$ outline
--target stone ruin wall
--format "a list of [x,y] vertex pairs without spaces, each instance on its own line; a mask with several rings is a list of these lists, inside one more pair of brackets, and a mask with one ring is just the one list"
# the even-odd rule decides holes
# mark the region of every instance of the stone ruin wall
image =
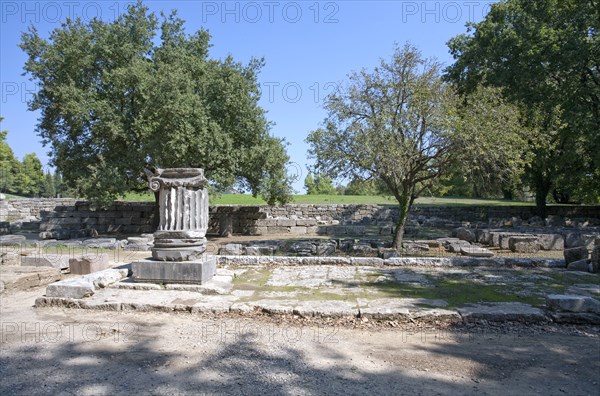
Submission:
[[[336,204],[322,205],[292,204],[283,206],[270,206],[210,205],[209,234],[223,234],[270,235],[286,233],[297,235],[334,234],[361,235],[365,233],[390,233],[399,211],[393,206]],[[88,202],[66,198],[62,199],[33,199],[0,201],[0,233],[5,234],[19,230],[40,231],[45,238],[62,239],[92,236],[96,234],[137,234],[153,232],[154,202],[116,202],[105,210],[93,210]],[[488,207],[484,206],[454,207],[432,206],[416,206],[411,214],[409,224],[437,227],[456,227],[467,221],[473,224],[487,224],[493,227],[503,226],[507,219],[517,221],[526,221],[534,217],[534,207],[520,206]],[[563,207],[552,205],[549,209],[549,218],[559,226],[565,226],[565,219],[573,219],[571,226],[600,226],[600,206]]]

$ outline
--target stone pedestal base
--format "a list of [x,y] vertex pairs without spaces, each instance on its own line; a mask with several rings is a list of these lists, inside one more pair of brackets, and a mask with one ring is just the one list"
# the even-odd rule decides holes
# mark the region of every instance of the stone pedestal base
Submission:
[[152,248],[152,256],[153,260],[162,261],[171,261],[175,262],[192,261],[196,261],[202,259],[206,250],[206,246],[204,244],[203,246],[185,247],[175,247],[171,248],[161,247],[157,248],[157,247]]
[[216,258],[213,256],[204,256],[201,260],[189,261],[168,261],[142,260],[131,263],[133,275],[132,278],[134,281],[159,283],[187,283],[202,284],[212,279],[216,272]]
[[160,261],[193,261],[201,259],[206,250],[207,242],[206,238],[197,236],[194,232],[186,231],[157,231],[154,235],[154,246],[152,249],[152,259]]

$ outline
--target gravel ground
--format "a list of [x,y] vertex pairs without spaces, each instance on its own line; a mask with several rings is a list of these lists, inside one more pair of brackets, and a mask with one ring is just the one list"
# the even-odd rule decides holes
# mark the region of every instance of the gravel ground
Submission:
[[107,312],[68,309],[32,308],[35,298],[44,293],[43,288],[4,294],[0,297],[0,395],[30,395],[207,394],[249,395],[390,394],[429,395],[441,394],[480,395],[491,394],[514,395],[600,395],[600,330],[596,327],[539,326],[529,327],[512,324],[494,326],[482,324],[470,327],[411,327],[395,323],[354,320],[315,322],[288,317],[272,318],[262,315],[252,318],[205,316],[169,313]]

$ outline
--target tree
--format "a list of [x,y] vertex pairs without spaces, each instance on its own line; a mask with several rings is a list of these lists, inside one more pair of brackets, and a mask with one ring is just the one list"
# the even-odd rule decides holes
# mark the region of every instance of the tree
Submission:
[[[354,180],[372,180],[383,185],[395,198],[399,207],[399,218],[396,226],[393,245],[396,250],[401,249],[405,225],[414,200],[426,191],[437,188],[440,178],[448,174],[460,161],[478,165],[477,171],[482,175],[486,172],[500,173],[507,180],[524,165],[510,157],[523,145],[518,132],[518,113],[501,102],[496,91],[480,91],[472,98],[460,104],[452,87],[441,80],[441,65],[434,60],[424,59],[413,45],[407,44],[402,48],[396,48],[390,62],[383,61],[371,72],[364,70],[350,74],[348,84],[327,98],[325,106],[329,113],[322,127],[310,133],[306,141],[310,144],[309,155],[316,158],[316,168],[332,177],[342,177]],[[506,172],[497,170],[506,166],[510,167]]]
[[353,178],[348,184],[344,190],[344,195],[376,195],[389,196],[390,194],[385,185],[381,180],[375,179],[364,180],[360,178]]
[[[20,166],[19,161],[15,158],[14,153],[6,141],[8,131],[0,131],[0,192],[15,192],[15,178]],[[0,122],[5,118],[0,117]]]
[[439,63],[423,58],[414,46],[407,44],[402,48],[396,48],[390,62],[383,61],[371,72],[363,70],[349,74],[349,84],[327,98],[325,104],[328,114],[323,127],[311,132],[307,138],[310,156],[316,159],[316,168],[332,177],[359,179],[375,178],[383,181],[398,202],[400,216],[396,227],[393,246],[397,251],[401,248],[405,225],[414,200],[445,170],[450,160],[450,154],[456,143],[453,138],[454,94],[441,80]]
[[260,95],[257,74],[265,61],[253,58],[246,66],[234,61],[231,56],[221,60],[208,59],[210,34],[203,29],[190,35],[185,33],[184,22],[173,13],[160,19],[139,2],[112,23],[94,19],[87,24],[78,19],[67,19],[63,25],[52,32],[48,40],[42,38],[33,27],[23,34],[20,46],[29,57],[23,69],[39,84],[40,90],[29,104],[30,110],[41,110],[41,118],[36,131],[51,148],[51,160],[69,188],[76,188],[80,194],[99,203],[105,203],[131,190],[147,191],[143,168],[202,167],[210,181],[220,188],[237,184],[250,190],[254,195],[262,194],[269,203],[287,202],[292,187],[284,169],[288,159],[283,140],[269,135],[270,124],[266,119],[264,110],[257,105]]
[[53,176],[53,181],[55,193],[57,197],[63,197],[65,194],[66,190],[60,172],[56,171],[55,172]]
[[348,184],[344,192],[344,195],[376,195],[377,193],[376,188],[372,180],[364,180],[357,178],[353,178]]
[[454,152],[454,173],[463,176],[472,187],[473,196],[478,197],[503,195],[508,196],[519,186],[521,176],[532,159],[527,140],[531,132],[521,124],[522,115],[518,107],[510,103],[504,98],[501,89],[479,86],[458,105],[461,138],[465,143],[464,149]]
[[305,179],[305,187],[308,195],[337,195],[337,190],[333,185],[333,181],[329,176],[317,173],[313,178],[313,173],[308,173]]
[[305,178],[304,182],[304,186],[306,190],[308,195],[316,194],[316,186],[315,181],[313,175],[309,172]]
[[45,176],[44,179],[41,190],[41,196],[47,198],[52,198],[56,197],[56,190],[55,181],[53,175],[48,171]]
[[[572,185],[584,186],[589,193],[581,196],[583,200],[597,199],[600,194],[600,94],[600,4],[594,0],[545,0],[533,2],[524,0],[507,0],[491,5],[490,11],[482,22],[468,25],[468,32],[453,38],[448,44],[456,62],[446,70],[446,78],[456,84],[462,94],[470,94],[480,85],[500,87],[507,98],[522,108],[523,119],[531,134],[527,142],[534,157],[526,169],[525,180],[534,188],[539,212],[544,215],[548,194],[554,190],[568,190],[574,194],[580,194]],[[562,196],[568,192],[555,191]]]
[[18,194],[29,196],[39,196],[41,192],[44,179],[44,175],[41,162],[35,153],[31,153],[25,155],[23,160],[16,175],[15,182],[15,189]]

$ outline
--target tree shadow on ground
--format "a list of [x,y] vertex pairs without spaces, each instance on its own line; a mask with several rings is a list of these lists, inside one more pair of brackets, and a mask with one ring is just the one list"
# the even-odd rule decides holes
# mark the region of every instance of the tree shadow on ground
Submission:
[[[544,388],[543,376],[552,375],[553,368],[543,368],[535,363],[535,358],[566,367],[578,362],[577,371],[589,380],[600,364],[592,359],[598,341],[581,337],[571,346],[561,346],[562,340],[534,343],[535,339],[493,340],[485,338],[443,342],[426,344],[422,334],[399,332],[391,334],[391,342],[381,342],[376,335],[360,340],[347,340],[348,330],[330,340],[310,334],[297,334],[307,329],[300,327],[274,327],[262,322],[246,322],[247,328],[239,328],[231,321],[212,321],[207,324],[199,322],[180,332],[171,325],[139,323],[135,332],[111,332],[111,326],[98,325],[107,332],[99,339],[92,333],[87,340],[51,342],[47,332],[44,342],[33,342],[31,328],[29,341],[9,338],[0,351],[0,391],[1,395],[72,394],[260,394],[278,395],[305,394],[480,394],[484,382],[492,389],[503,390],[503,380],[512,383],[508,393],[531,393],[527,383],[518,382],[518,378],[540,379],[540,389]],[[594,391],[593,384],[580,381],[576,393]],[[359,349],[359,353],[368,355],[370,359],[358,359],[354,349]],[[461,380],[459,364],[466,368]]]

